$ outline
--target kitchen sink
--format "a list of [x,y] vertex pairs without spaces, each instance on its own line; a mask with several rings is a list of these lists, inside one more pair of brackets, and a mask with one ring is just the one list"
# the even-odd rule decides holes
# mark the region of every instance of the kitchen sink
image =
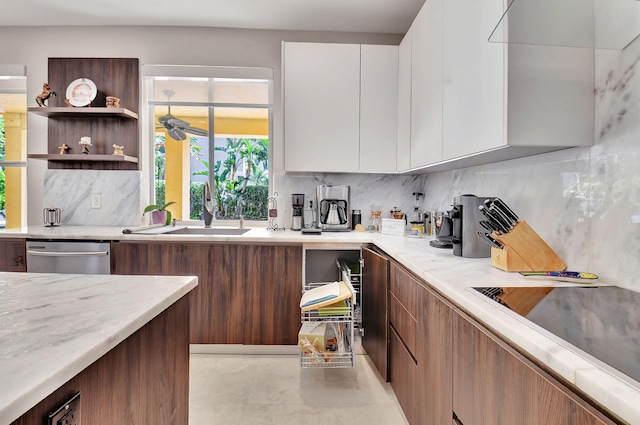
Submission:
[[188,234],[197,235],[242,235],[251,230],[252,229],[246,228],[224,227],[213,227],[209,228],[201,227],[181,227],[174,230],[164,232],[164,234],[190,235]]

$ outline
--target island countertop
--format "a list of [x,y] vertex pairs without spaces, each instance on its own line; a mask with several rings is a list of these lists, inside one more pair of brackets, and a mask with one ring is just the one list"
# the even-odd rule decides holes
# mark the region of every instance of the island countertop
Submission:
[[81,275],[18,273],[0,273],[0,424],[8,424],[131,335],[198,285],[196,277],[117,276],[111,275]]
[[[362,232],[324,232],[320,235],[303,234],[299,231],[273,231],[262,228],[253,228],[243,235],[205,235],[163,234],[153,230],[147,233],[122,234],[122,228],[103,226],[63,226],[52,228],[40,226],[31,226],[26,228],[0,230],[0,238],[133,241],[162,243],[166,241],[196,243],[285,244],[299,244],[305,249],[351,249],[367,244],[372,244],[380,248],[390,257],[423,279],[446,297],[510,343],[539,362],[616,416],[631,424],[640,424],[640,383],[590,358],[554,337],[542,332],[526,320],[507,313],[505,309],[470,291],[469,287],[550,286],[569,286],[574,284],[540,280],[533,283],[519,277],[517,273],[508,273],[492,267],[489,258],[465,258],[452,255],[452,251],[429,247],[431,237],[417,238]],[[600,281],[600,285],[616,283]],[[599,270],[589,270],[597,274]]]

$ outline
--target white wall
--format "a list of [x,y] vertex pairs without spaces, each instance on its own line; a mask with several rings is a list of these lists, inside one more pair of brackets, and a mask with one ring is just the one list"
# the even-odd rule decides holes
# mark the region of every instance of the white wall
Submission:
[[[0,27],[0,64],[23,64],[27,66],[28,106],[36,106],[35,98],[41,91],[42,83],[47,81],[47,58],[52,57],[130,57],[139,58],[141,64],[160,64],[265,67],[274,69],[274,121],[272,138],[273,156],[271,167],[274,173],[282,173],[282,123],[280,87],[281,41],[311,41],[386,44],[399,44],[400,35],[274,31],[178,27]],[[44,198],[43,187],[46,165],[45,161],[28,160],[28,224],[40,224]],[[47,121],[43,118],[30,116],[28,124],[28,153],[47,153]],[[142,204],[146,202],[148,179],[148,161],[141,157],[143,170],[141,198],[138,202]],[[120,199],[103,199],[103,202],[119,203]],[[143,124],[143,143],[147,143]],[[67,88],[53,88],[62,93]],[[130,219],[137,221],[139,216]]]

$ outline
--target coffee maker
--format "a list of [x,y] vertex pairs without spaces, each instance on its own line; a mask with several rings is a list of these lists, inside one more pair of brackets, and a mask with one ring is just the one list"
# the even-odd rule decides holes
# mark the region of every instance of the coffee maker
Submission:
[[491,256],[490,246],[480,239],[477,234],[478,231],[485,231],[479,223],[485,217],[479,209],[486,199],[493,199],[488,197],[480,197],[469,194],[465,194],[454,198],[451,214],[453,225],[453,254],[459,256],[470,258],[487,258]]
[[302,230],[304,227],[304,194],[292,194],[292,215],[291,230]]
[[440,212],[435,211],[431,213],[434,224],[434,232],[437,237],[429,242],[430,246],[438,248],[450,249],[453,248],[453,227],[451,215],[452,211]]
[[320,229],[324,231],[351,231],[351,219],[348,213],[349,209],[349,201],[350,189],[348,185],[340,185],[336,186],[328,185],[317,185],[316,198],[317,214],[316,221]]

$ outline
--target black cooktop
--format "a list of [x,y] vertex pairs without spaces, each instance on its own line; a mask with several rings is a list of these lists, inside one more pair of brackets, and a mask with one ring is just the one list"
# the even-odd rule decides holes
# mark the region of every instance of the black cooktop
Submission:
[[483,294],[560,338],[635,380],[640,382],[640,293],[614,286],[574,286],[570,287],[514,287],[492,288],[472,288]]

